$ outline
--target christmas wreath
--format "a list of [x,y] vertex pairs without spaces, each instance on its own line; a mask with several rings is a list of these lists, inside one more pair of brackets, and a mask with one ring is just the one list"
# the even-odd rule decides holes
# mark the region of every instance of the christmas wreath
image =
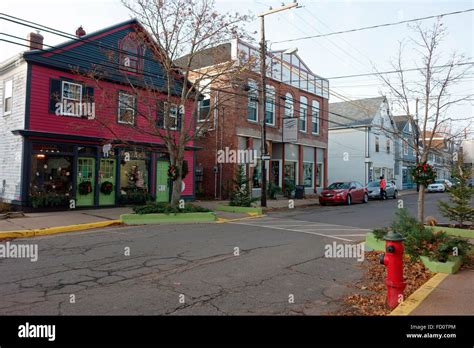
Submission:
[[110,181],[106,181],[102,183],[100,187],[100,192],[106,195],[110,195],[113,191],[114,187],[112,183]]
[[431,165],[430,165],[426,163],[418,163],[412,170],[412,175],[415,183],[422,184],[425,186],[427,186],[431,183],[436,179],[436,173]]
[[86,195],[92,192],[92,185],[90,181],[83,181],[85,182],[81,182],[78,186],[78,191],[80,195]]
[[177,166],[173,165],[170,165],[167,173],[169,178],[174,181],[175,180],[178,178],[178,174],[179,172]]

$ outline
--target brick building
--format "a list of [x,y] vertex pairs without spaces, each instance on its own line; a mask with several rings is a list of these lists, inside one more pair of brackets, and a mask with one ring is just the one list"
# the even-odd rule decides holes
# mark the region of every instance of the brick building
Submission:
[[[328,103],[329,91],[328,81],[314,74],[296,53],[288,54],[283,51],[273,51],[268,53],[268,59],[266,117],[266,132],[267,148],[271,158],[267,163],[267,180],[283,188],[290,182],[296,185],[304,185],[306,193],[313,193],[327,184]],[[260,163],[262,119],[258,100],[261,86],[257,58],[255,66],[229,78],[223,75],[212,83],[200,104],[198,115],[198,124],[210,116],[212,125],[195,144],[203,148],[197,152],[196,168],[203,173],[196,185],[197,196],[227,199],[237,167],[236,163],[219,163],[218,156],[219,150],[223,151],[254,150],[258,159],[255,166],[247,162],[244,167],[251,182],[253,196],[259,196],[261,188],[261,167]],[[258,57],[258,49],[240,40],[236,40],[204,51],[196,60],[195,71],[209,73],[215,66],[230,61],[235,63],[236,70],[254,57]],[[298,127],[292,141],[283,141],[290,133],[290,129],[283,130],[284,119]]]

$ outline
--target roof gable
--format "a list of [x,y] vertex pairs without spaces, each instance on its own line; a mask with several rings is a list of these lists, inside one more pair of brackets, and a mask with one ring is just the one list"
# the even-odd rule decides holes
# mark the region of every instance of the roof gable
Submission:
[[369,98],[329,104],[329,128],[348,127],[367,125],[371,125],[375,117],[379,112],[381,105],[386,101],[386,97],[381,97]]
[[[148,86],[158,89],[165,89],[166,85],[165,70],[157,57],[158,53],[163,54],[162,50],[153,40],[147,32],[136,19],[133,19],[76,39],[72,39],[62,44],[47,49],[25,52],[24,57],[28,61],[50,66],[63,70],[85,73],[95,72],[102,78],[121,83]],[[130,56],[135,57],[142,65],[139,73],[131,73],[124,70],[121,58],[125,52],[122,47],[123,40],[134,35],[138,44],[143,48],[138,55],[130,53]],[[176,77],[175,92],[179,93],[181,85],[181,77]]]

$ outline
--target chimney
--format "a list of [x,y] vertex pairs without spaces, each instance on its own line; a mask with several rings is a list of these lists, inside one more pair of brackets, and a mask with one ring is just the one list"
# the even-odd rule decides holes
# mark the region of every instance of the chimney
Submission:
[[31,50],[35,50],[37,49],[42,50],[43,48],[43,41],[44,37],[40,34],[39,35],[39,31],[36,33],[31,32],[27,35],[27,39],[29,43],[29,49]]
[[75,33],[78,38],[82,37],[82,36],[86,35],[86,33],[82,26],[83,25],[79,26]]

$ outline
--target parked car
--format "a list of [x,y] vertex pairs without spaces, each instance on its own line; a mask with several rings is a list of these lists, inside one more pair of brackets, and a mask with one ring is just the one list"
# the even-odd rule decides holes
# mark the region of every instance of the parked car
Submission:
[[436,180],[432,183],[428,185],[427,190],[427,192],[445,192],[446,190],[446,185],[445,180],[439,179],[441,180]]
[[[369,199],[379,199],[381,198],[380,193],[380,185],[379,181],[371,181],[367,186],[368,193],[369,197]],[[398,196],[398,190],[396,186],[393,182],[389,181],[386,184],[385,196],[384,199],[392,198],[396,199]]]
[[360,183],[356,181],[338,182],[333,183],[321,192],[319,196],[319,200],[320,204],[324,206],[328,203],[341,203],[349,205],[356,201],[367,203],[369,198],[367,189]]
[[468,186],[472,188],[474,185],[474,178],[470,178],[468,181]]
[[452,187],[454,185],[453,182],[447,179],[444,179],[445,188],[448,189]]

